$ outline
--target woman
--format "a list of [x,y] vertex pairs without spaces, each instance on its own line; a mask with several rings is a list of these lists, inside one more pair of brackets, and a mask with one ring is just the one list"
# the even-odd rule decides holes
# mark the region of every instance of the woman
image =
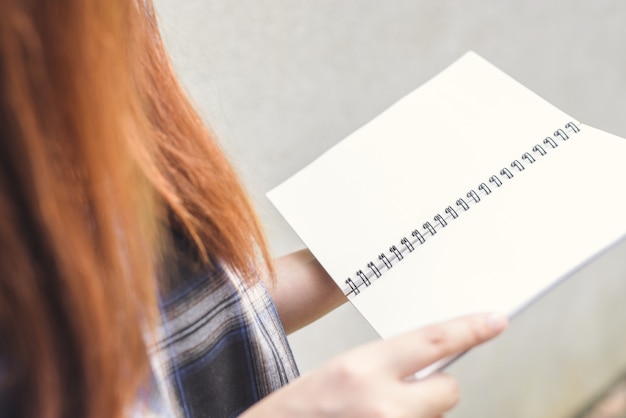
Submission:
[[283,330],[294,331],[344,302],[344,298],[307,250],[271,261],[259,223],[232,169],[190,105],[175,78],[159,38],[153,8],[149,1],[97,0],[0,0],[0,309],[0,416],[22,417],[223,416],[396,416],[437,417],[453,406],[458,397],[454,380],[441,374],[415,383],[405,378],[437,359],[466,350],[502,332],[507,320],[497,316],[477,315],[430,327],[387,341],[360,347],[308,375],[299,378]]

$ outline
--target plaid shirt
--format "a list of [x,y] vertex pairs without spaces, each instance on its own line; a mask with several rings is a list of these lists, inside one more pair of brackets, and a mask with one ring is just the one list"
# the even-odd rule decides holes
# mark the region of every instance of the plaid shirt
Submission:
[[151,355],[154,374],[153,386],[137,412],[130,415],[164,417],[236,417],[254,403],[297,377],[298,372],[282,326],[272,301],[261,283],[247,287],[227,269],[220,267],[212,271],[188,266],[179,266],[181,279],[161,300],[162,321]]
[[[138,403],[127,415],[138,418],[161,418],[234,417],[265,396],[296,378],[298,372],[283,329],[272,301],[261,283],[247,287],[229,271],[220,267],[211,271],[179,264],[179,280],[166,292],[162,292],[160,307],[162,320],[150,345],[153,374],[152,385],[139,394]],[[11,416],[11,400],[0,389],[0,417]],[[3,376],[3,365],[0,360],[0,383]]]

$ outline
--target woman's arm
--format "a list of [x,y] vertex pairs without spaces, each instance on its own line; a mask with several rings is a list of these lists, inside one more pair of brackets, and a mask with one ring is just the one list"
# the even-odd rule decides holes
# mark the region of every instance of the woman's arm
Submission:
[[273,299],[286,332],[290,333],[314,321],[342,304],[347,300],[340,289],[333,281],[309,250],[305,249],[281,257],[275,260],[276,279],[274,283],[264,283]]

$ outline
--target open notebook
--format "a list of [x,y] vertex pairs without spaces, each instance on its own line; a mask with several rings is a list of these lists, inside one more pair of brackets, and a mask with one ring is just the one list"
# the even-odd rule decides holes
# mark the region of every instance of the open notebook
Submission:
[[626,233],[626,140],[588,126],[560,111],[471,51],[447,68],[342,141],[268,194],[269,198],[365,318],[383,338],[438,321],[474,312],[495,311],[513,315],[624,237]]

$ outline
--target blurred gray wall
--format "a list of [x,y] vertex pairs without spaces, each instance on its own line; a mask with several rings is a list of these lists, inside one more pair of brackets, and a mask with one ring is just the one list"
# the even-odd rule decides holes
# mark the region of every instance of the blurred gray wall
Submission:
[[[177,72],[204,117],[219,136],[250,191],[267,231],[276,256],[303,246],[266,199],[266,192],[405,94],[471,48],[558,107],[585,123],[626,137],[626,1],[559,1],[343,0],[221,0],[156,0],[157,12]],[[463,400],[450,417],[569,417],[597,395],[626,369],[626,248],[617,248],[515,320],[503,338],[471,352],[451,368],[461,383]],[[289,337],[302,371],[312,370],[331,356],[357,344],[376,338],[376,334],[349,304]],[[587,227],[593,220],[580,220]]]

